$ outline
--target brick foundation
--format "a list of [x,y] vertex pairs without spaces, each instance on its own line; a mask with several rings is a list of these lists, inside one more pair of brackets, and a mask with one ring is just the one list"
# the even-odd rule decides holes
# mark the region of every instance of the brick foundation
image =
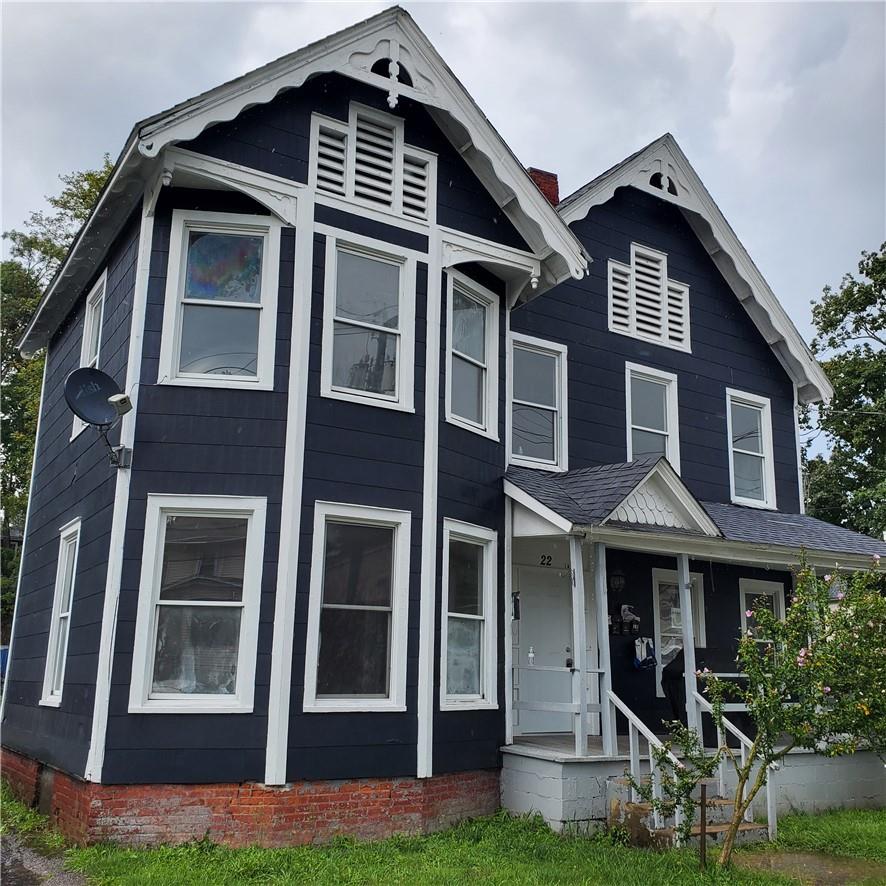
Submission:
[[253,845],[275,847],[325,842],[341,833],[363,839],[379,839],[399,833],[413,834],[434,832],[468,818],[490,814],[500,807],[498,769],[442,775],[426,779],[405,778],[307,782],[271,787],[255,783],[198,785],[102,785],[85,782],[3,748],[1,773],[21,800],[32,806],[37,801],[67,838],[79,844],[107,841],[130,845],[172,844],[204,839],[233,846]]

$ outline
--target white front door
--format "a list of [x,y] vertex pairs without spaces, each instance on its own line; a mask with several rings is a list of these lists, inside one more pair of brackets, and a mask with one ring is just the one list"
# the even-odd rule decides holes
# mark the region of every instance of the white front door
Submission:
[[[527,668],[567,668],[574,659],[570,570],[553,568],[515,566],[514,575],[520,597],[520,618],[516,633],[517,642],[514,651],[514,664],[518,670],[515,676],[518,687],[517,696],[520,701],[555,702],[569,703],[572,699],[572,675],[566,671],[527,670]],[[572,716],[567,713],[521,710],[515,719],[514,734],[569,732],[573,729]],[[588,645],[587,660],[589,668],[597,666],[594,612],[586,606]],[[589,675],[589,684],[596,686],[596,676]],[[591,697],[595,700],[596,694],[592,688]],[[592,717],[591,732],[595,725]],[[533,660],[530,665],[530,648]]]

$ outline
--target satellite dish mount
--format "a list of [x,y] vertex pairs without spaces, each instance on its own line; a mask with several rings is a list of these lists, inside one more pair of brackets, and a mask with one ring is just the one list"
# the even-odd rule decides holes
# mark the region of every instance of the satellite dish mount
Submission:
[[64,394],[67,405],[80,420],[95,428],[108,449],[111,465],[118,468],[128,468],[131,464],[132,450],[122,445],[113,446],[106,435],[132,407],[129,397],[121,392],[115,381],[109,375],[97,369],[84,367],[72,371],[65,382]]

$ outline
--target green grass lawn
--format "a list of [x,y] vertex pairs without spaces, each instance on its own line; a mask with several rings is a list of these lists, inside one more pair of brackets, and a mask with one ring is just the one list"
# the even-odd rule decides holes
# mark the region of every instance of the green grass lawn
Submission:
[[812,851],[857,858],[886,862],[886,810],[845,810],[813,815],[791,815],[779,820],[777,847],[801,851]]

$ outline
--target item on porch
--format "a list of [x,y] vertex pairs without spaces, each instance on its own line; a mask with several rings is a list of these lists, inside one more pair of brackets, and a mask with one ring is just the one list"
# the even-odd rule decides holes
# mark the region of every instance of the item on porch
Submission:
[[639,634],[640,618],[634,611],[633,604],[622,604],[621,609],[621,620],[622,624],[628,633]]
[[534,647],[530,646],[528,650],[527,657],[529,666],[533,666],[535,661],[535,654]]
[[655,667],[657,663],[653,639],[648,637],[640,637],[635,642],[635,650],[634,665],[635,669],[640,670],[650,669]]

